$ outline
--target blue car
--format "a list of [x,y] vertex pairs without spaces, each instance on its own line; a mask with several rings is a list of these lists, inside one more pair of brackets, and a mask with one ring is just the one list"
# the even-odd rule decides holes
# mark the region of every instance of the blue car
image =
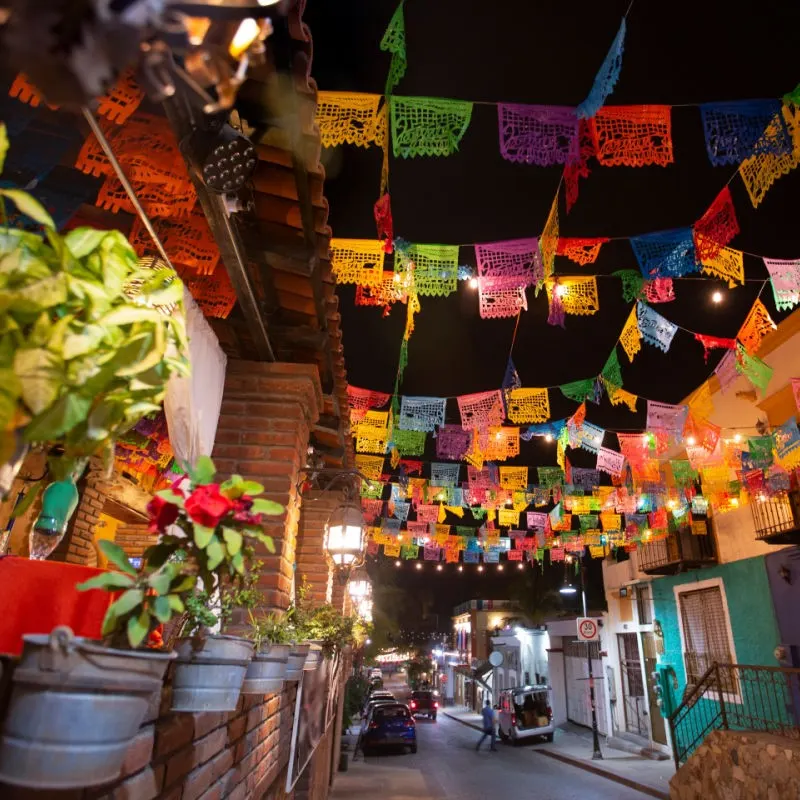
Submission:
[[417,753],[416,724],[407,705],[400,703],[388,703],[374,706],[364,723],[361,746],[365,755],[380,747],[408,747],[411,753]]

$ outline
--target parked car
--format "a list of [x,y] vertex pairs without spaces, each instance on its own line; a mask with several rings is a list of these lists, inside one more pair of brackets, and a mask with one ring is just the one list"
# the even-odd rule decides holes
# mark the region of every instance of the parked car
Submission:
[[366,717],[372,707],[379,704],[394,703],[398,702],[394,696],[391,693],[382,691],[374,693],[365,701],[364,707],[362,713],[362,717]]
[[536,736],[543,737],[547,742],[552,742],[554,733],[552,706],[552,689],[544,685],[529,686],[506,689],[500,693],[499,732],[501,740],[515,742],[521,739]]
[[436,721],[439,704],[439,697],[438,693],[430,690],[419,690],[412,692],[409,702],[409,708],[413,716],[424,715],[430,719]]
[[408,747],[411,753],[417,753],[416,725],[409,709],[405,704],[396,702],[376,705],[371,709],[362,729],[361,740],[361,749],[366,756],[373,750],[379,747],[398,746],[403,748]]
[[370,679],[382,679],[382,673],[381,669],[377,668],[372,668],[369,674]]

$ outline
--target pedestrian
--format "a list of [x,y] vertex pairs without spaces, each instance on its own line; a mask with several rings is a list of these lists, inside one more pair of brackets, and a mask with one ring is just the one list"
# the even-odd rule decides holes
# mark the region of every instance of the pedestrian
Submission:
[[494,723],[495,715],[495,710],[491,707],[491,702],[488,698],[483,709],[482,708],[483,733],[478,742],[475,749],[478,751],[485,738],[488,736],[490,737],[490,751],[496,751],[495,742],[495,727]]

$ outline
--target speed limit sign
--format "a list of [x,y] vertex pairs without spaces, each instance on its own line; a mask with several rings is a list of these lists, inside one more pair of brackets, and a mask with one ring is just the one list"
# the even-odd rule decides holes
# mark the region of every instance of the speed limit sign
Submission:
[[581,618],[577,618],[577,633],[579,641],[599,641],[599,631],[597,621],[591,618],[583,617]]

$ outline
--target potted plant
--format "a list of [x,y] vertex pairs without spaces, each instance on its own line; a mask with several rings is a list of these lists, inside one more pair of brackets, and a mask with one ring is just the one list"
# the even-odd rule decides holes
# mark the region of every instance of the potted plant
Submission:
[[286,614],[286,619],[289,631],[291,646],[289,654],[286,680],[290,682],[299,681],[305,668],[311,649],[311,642],[307,640],[306,631],[306,623],[311,609],[310,596],[311,586],[304,575],[301,582],[296,589],[296,599],[290,606]]
[[115,569],[96,576],[77,587],[82,590],[101,589],[115,593],[102,625],[103,643],[75,637],[67,627],[56,628],[50,635],[25,635],[22,659],[13,674],[13,686],[0,744],[0,781],[33,788],[62,789],[103,784],[118,777],[128,746],[139,730],[153,693],[161,689],[164,673],[175,654],[145,647],[157,627],[184,609],[184,598],[195,582],[195,577],[184,573],[185,564],[173,561],[156,566],[147,564],[137,573],[120,547],[107,540],[98,544]]
[[[201,456],[193,469],[167,489],[157,493],[150,507],[151,525],[162,534],[159,543],[145,551],[145,559],[158,564],[176,549],[184,550],[193,565],[203,593],[196,598],[200,603],[243,588],[258,542],[274,553],[273,541],[262,529],[266,516],[283,513],[283,506],[258,496],[264,492],[263,486],[235,475],[221,484],[214,482],[215,468],[210,458]],[[246,671],[254,650],[253,643],[244,637],[212,632],[210,617],[195,613],[198,607],[193,600],[189,607],[190,619],[184,634],[176,643],[177,659],[173,679],[173,711],[235,711]],[[214,616],[214,625],[220,620],[221,606]]]
[[280,691],[287,677],[289,655],[292,648],[291,637],[291,630],[286,620],[272,614],[265,617],[259,617],[250,609],[250,620],[251,628],[249,634],[255,649],[255,653],[248,667],[242,690],[243,694],[266,694]]

